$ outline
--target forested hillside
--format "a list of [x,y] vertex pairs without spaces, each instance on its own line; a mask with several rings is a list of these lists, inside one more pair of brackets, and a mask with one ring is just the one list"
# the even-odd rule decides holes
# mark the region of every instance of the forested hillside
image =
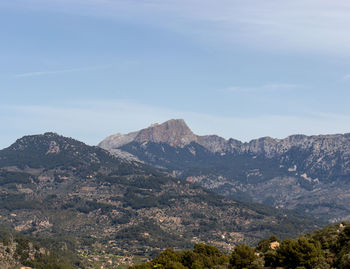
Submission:
[[322,222],[295,212],[225,198],[201,187],[168,175],[142,163],[123,160],[98,147],[92,147],[76,140],[51,133],[41,135],[27,136],[17,140],[14,144],[0,152],[0,222],[5,224],[26,235],[63,240],[67,237],[73,239],[77,252],[88,255],[92,254],[100,259],[107,259],[107,255],[122,256],[134,256],[155,255],[166,247],[189,248],[200,242],[205,242],[231,250],[235,244],[244,242],[252,245],[272,233],[284,238],[319,228]]
[[220,251],[218,248],[208,245],[202,244],[198,244],[194,246],[193,250],[176,251],[168,249],[163,252],[156,258],[149,262],[133,266],[131,269],[172,268],[180,269],[221,268],[241,269],[245,268],[250,269],[275,268],[322,269],[333,268],[346,269],[350,268],[350,223],[343,223],[336,225],[327,227],[321,230],[316,231],[310,234],[306,234],[294,239],[279,240],[276,236],[272,236],[268,239],[260,241],[255,248],[250,247],[244,244],[236,246],[234,250],[230,253]]

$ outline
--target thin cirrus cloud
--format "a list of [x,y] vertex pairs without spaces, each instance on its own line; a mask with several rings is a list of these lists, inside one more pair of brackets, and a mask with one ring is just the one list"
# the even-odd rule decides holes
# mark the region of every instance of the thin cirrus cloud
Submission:
[[[225,42],[245,45],[270,50],[337,54],[350,56],[348,48],[350,37],[347,30],[350,23],[350,2],[346,0],[331,1],[327,0],[296,0],[290,1],[262,0],[220,0],[216,1],[208,0],[166,0],[162,1],[152,0],[143,0],[139,1],[129,0],[104,1],[96,0],[53,0],[49,1],[37,0],[31,0],[35,9],[49,9],[58,12],[65,12],[95,16],[105,17],[109,19],[121,19],[168,29],[185,34],[207,43],[221,45]],[[17,0],[17,8],[21,2],[23,7],[28,7],[28,1]]]
[[111,65],[103,65],[99,66],[94,66],[79,68],[64,69],[58,70],[47,71],[43,71],[27,72],[14,75],[15,78],[37,77],[39,76],[54,75],[61,74],[78,72],[95,70],[111,68]]
[[234,93],[248,93],[269,92],[284,91],[288,91],[295,90],[302,87],[302,85],[283,83],[273,83],[271,84],[267,84],[260,86],[251,87],[237,86],[228,87],[224,90],[225,92]]

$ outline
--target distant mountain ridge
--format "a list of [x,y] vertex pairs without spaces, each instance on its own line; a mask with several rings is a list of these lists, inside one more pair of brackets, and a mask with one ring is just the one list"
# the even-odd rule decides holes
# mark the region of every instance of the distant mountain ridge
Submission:
[[108,150],[121,147],[132,142],[143,143],[148,142],[161,143],[165,143],[175,147],[183,147],[193,142],[195,142],[213,152],[221,152],[226,146],[227,141],[225,139],[215,135],[209,136],[201,136],[195,135],[187,125],[183,119],[173,119],[160,124],[154,124],[149,127],[136,132],[133,132],[125,135],[121,134],[111,135],[97,145]]
[[312,218],[308,218],[304,215],[286,210],[278,210],[270,207],[247,203],[225,198],[203,188],[167,174],[140,162],[124,160],[114,156],[102,148],[89,146],[79,141],[52,133],[40,135],[24,136],[9,147],[0,151],[0,222],[8,225],[18,231],[34,236],[58,238],[74,238],[81,250],[96,252],[94,248],[99,244],[99,253],[103,251],[117,255],[155,253],[166,247],[185,248],[197,242],[209,242],[230,250],[235,243],[244,241],[252,243],[273,233],[283,237],[296,235],[317,228],[319,224]]
[[320,135],[309,136],[303,135],[292,135],[284,139],[276,139],[269,137],[264,137],[244,143],[234,139],[225,139],[215,135],[199,136],[193,133],[183,120],[171,120],[127,135],[111,136],[102,141],[98,146],[111,151],[116,149],[127,152],[144,162],[158,167],[162,167],[168,171],[227,196],[264,203],[276,206],[297,209],[327,218],[332,221],[350,218],[350,212],[347,208],[346,203],[350,203],[350,134]]
[[270,158],[280,155],[285,153],[294,147],[298,147],[304,150],[311,150],[315,153],[323,153],[335,151],[339,151],[344,156],[344,160],[349,164],[349,169],[345,171],[350,173],[350,133],[329,135],[318,135],[308,136],[299,134],[289,136],[283,139],[279,139],[268,137],[264,137],[252,140],[249,142],[243,142],[231,138],[227,140],[217,135],[209,135],[201,136],[195,135],[187,125],[183,119],[173,119],[160,124],[154,124],[147,128],[134,132],[125,135],[121,134],[111,135],[99,143],[98,146],[107,150],[115,148],[119,148],[131,142],[143,143],[148,142],[161,143],[165,143],[175,147],[183,147],[188,145],[193,142],[197,143],[213,153],[239,153],[262,154]]

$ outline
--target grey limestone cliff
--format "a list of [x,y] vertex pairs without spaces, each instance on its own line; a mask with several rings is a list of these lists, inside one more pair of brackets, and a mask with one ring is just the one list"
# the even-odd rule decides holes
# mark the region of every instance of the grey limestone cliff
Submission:
[[347,206],[350,202],[350,134],[318,135],[309,136],[303,135],[292,135],[282,139],[267,137],[259,138],[246,143],[231,138],[227,140],[216,135],[199,136],[193,133],[183,120],[170,120],[161,124],[156,124],[142,130],[124,135],[116,135],[108,137],[98,145],[112,152],[117,150],[126,151],[144,162],[158,167],[162,167],[170,172],[224,195],[250,201],[258,202],[276,206],[297,209],[335,221],[350,217],[350,210]]

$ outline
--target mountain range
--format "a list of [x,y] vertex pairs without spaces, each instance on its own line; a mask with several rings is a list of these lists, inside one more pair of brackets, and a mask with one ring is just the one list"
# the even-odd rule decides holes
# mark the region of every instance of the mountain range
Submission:
[[[237,243],[244,242],[253,244],[272,233],[284,238],[313,230],[323,224],[313,218],[291,211],[225,198],[211,191],[141,162],[122,159],[97,146],[89,146],[79,141],[52,133],[46,133],[41,135],[24,136],[7,148],[0,151],[0,222],[26,235],[62,240],[66,247],[73,244],[78,253],[101,253],[101,255],[151,255],[167,247],[184,248],[199,242],[207,242],[225,249],[231,249]],[[177,143],[175,135],[172,140]]]
[[168,173],[181,178],[189,182],[198,184],[219,194],[229,197],[251,202],[261,203],[279,208],[293,209],[332,222],[343,220],[350,218],[350,180],[350,134],[318,135],[313,136],[299,135],[292,135],[283,139],[276,139],[269,137],[264,137],[247,142],[243,142],[233,139],[225,139],[216,135],[201,136],[194,134],[182,119],[175,119],[159,124],[154,124],[147,128],[127,134],[118,134],[112,135],[100,142],[99,146],[124,159],[135,160],[151,165]]

